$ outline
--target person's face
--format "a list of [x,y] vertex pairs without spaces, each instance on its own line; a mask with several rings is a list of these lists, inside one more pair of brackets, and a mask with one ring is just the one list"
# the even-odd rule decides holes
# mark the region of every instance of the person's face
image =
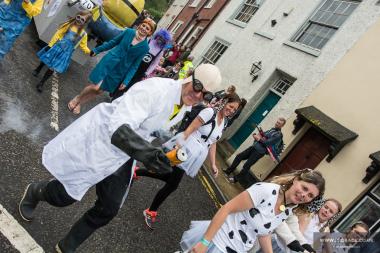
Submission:
[[334,216],[339,211],[338,207],[336,203],[332,201],[328,201],[324,203],[324,204],[318,212],[318,216],[321,223],[325,222]]
[[164,58],[161,58],[159,64],[161,66],[162,66],[165,60]]
[[156,41],[157,44],[161,46],[165,45],[166,43],[165,39],[160,36],[157,36]]
[[175,67],[178,71],[181,67],[181,64],[180,63],[176,63],[178,64],[175,64]]
[[75,21],[77,25],[84,25],[86,21],[86,16],[78,15],[75,17]]
[[193,86],[193,82],[190,82],[185,85],[182,91],[182,100],[183,104],[190,106],[194,105],[201,102],[203,100],[203,96],[204,92],[208,92],[207,91],[204,87],[203,90],[199,91],[194,90]]
[[275,128],[278,128],[279,129],[283,127],[284,126],[284,122],[282,120],[278,119],[275,124]]
[[144,37],[149,36],[151,35],[152,31],[151,27],[147,24],[146,23],[142,23],[138,26],[137,31],[138,32],[140,36]]
[[366,229],[359,225],[357,225],[352,229],[351,229],[347,235],[348,240],[349,239],[356,240],[364,239],[367,236],[368,232]]
[[287,202],[295,204],[300,204],[307,203],[311,202],[314,198],[318,196],[319,192],[318,188],[314,184],[303,181],[302,180],[294,179],[292,186],[291,186],[287,192]]
[[224,106],[223,111],[223,115],[224,117],[228,117],[234,114],[238,108],[239,107],[239,103],[237,102],[230,102],[232,103],[228,103]]

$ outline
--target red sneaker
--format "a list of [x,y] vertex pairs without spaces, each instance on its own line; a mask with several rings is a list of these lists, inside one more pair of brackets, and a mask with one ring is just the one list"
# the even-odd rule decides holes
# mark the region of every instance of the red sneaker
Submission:
[[159,220],[157,220],[158,212],[156,211],[150,211],[149,208],[145,210],[144,209],[143,214],[145,218],[145,222],[148,227],[152,230],[154,229],[153,224]]

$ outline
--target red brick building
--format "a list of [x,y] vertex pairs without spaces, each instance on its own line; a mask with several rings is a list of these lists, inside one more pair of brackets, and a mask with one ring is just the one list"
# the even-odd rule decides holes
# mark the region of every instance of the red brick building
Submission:
[[209,26],[224,7],[229,0],[190,0],[169,27],[169,31],[173,34],[173,37],[175,41],[184,45],[188,47],[193,48],[198,41],[203,35]]

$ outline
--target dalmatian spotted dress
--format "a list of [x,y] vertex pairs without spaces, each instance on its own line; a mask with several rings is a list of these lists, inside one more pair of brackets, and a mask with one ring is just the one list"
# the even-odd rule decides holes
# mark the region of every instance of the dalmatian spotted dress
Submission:
[[[276,215],[274,210],[278,197],[280,185],[262,182],[253,185],[247,190],[252,200],[254,207],[249,210],[228,215],[224,223],[215,235],[207,252],[210,253],[239,253],[248,252],[253,246],[258,236],[263,236],[271,234],[276,227],[286,220],[289,215],[292,214],[292,209],[296,206],[288,207],[282,212]],[[190,229],[183,234],[181,241],[181,247],[185,252],[190,249],[201,240],[211,221],[192,221]]]

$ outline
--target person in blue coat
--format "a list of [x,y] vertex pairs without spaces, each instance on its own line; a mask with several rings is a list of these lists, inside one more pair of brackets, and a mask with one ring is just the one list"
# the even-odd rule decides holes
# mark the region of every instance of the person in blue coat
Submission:
[[95,67],[90,74],[89,78],[90,84],[83,89],[81,93],[73,98],[68,104],[68,109],[75,114],[79,114],[81,105],[93,99],[104,91],[112,93],[116,90],[121,82],[125,87],[134,75],[145,54],[149,51],[148,43],[146,38],[152,35],[156,27],[156,23],[151,19],[147,18],[137,27],[137,30],[127,28],[125,31],[110,41],[103,44],[92,51],[89,55],[94,56],[104,51],[112,49],[109,53],[107,53]]

